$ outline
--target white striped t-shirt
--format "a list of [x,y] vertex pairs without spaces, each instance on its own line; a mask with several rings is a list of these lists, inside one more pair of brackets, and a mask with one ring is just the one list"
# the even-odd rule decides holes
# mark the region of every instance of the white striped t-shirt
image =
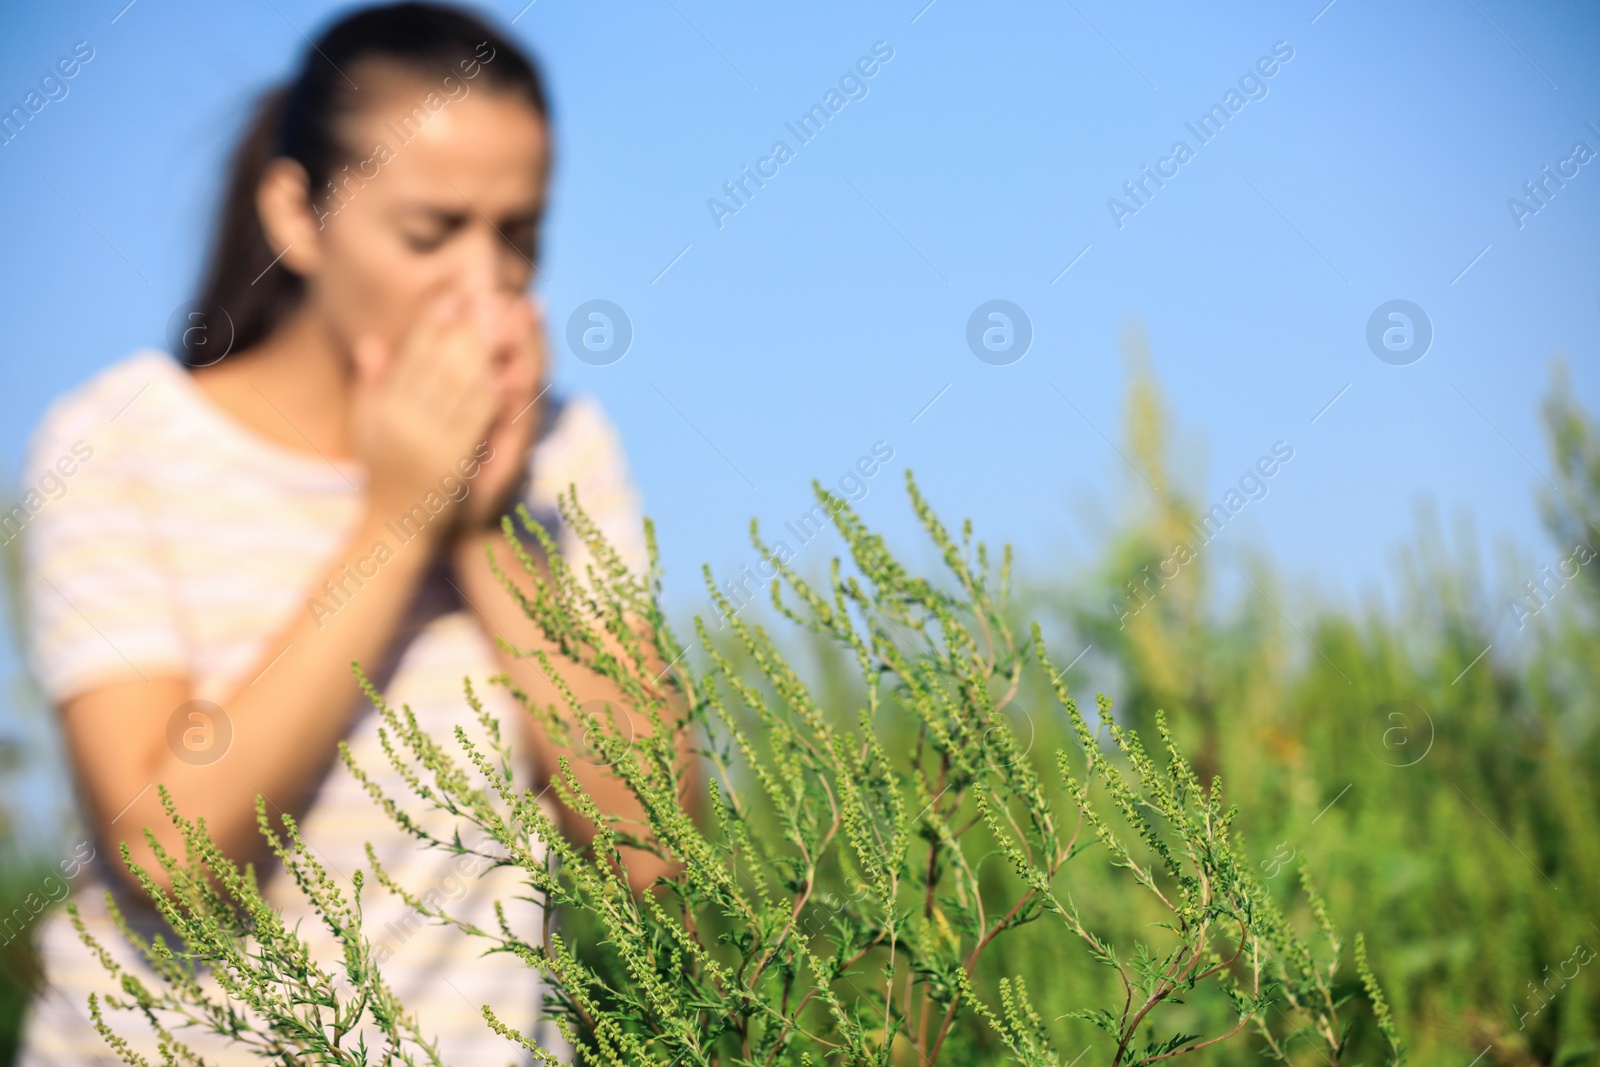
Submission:
[[[17,511],[0,518],[4,538],[23,537],[29,660],[47,695],[56,704],[98,685],[177,671],[189,675],[195,699],[219,701],[272,653],[267,644],[295,612],[307,611],[311,583],[332,561],[363,508],[361,467],[286,448],[254,434],[212,403],[168,354],[146,349],[113,365],[53,405],[33,436]],[[555,1027],[539,1021],[540,977],[511,954],[480,955],[488,943],[425,922],[368,876],[362,900],[364,932],[380,951],[386,981],[439,1044],[445,1063],[520,1063],[520,1050],[491,1031],[480,1014],[487,1002],[503,1020],[559,1048]],[[513,899],[527,892],[508,869],[480,873],[476,862],[419,846],[392,824],[333,753],[306,753],[328,767],[299,826],[314,855],[342,882],[366,863],[367,841],[402,885],[486,930],[499,928],[491,906],[499,898],[532,943],[538,941],[538,909]],[[504,735],[514,742],[516,705],[485,678],[502,671],[493,645],[441,566],[423,582],[391,650],[393,668],[375,678],[392,706],[409,705],[431,737],[450,747],[454,726],[481,734],[463,693],[463,677],[508,727]],[[576,482],[579,501],[631,567],[645,565],[639,503],[616,432],[594,400],[580,395],[552,404],[533,452],[524,500],[580,574],[589,552],[560,519],[555,496]],[[60,911],[44,923],[40,943],[47,983],[29,1007],[23,1065],[117,1063],[87,1020],[88,993],[117,991]],[[97,858],[74,880],[73,897],[102,945],[157,984],[104,913],[105,862],[121,862],[91,835]],[[273,877],[263,891],[331,972],[340,971],[338,946],[287,877]],[[414,799],[381,750],[377,714],[363,703],[345,737],[358,765],[397,799]],[[182,1034],[216,1064],[259,1063],[240,1045],[224,1046],[191,1030]],[[135,1013],[115,1012],[112,1023],[157,1063],[161,1059]],[[454,823],[414,802],[406,806],[447,839]]]

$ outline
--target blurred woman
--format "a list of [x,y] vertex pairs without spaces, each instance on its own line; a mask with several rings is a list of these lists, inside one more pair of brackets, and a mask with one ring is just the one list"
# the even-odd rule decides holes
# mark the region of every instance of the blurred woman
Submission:
[[[542,640],[489,570],[485,547],[510,562],[499,519],[521,500],[545,523],[580,574],[585,550],[555,512],[555,494],[575,484],[580,502],[634,567],[644,566],[638,504],[616,433],[593,400],[549,395],[539,308],[529,297],[550,165],[549,114],[537,70],[512,42],[471,14],[431,3],[364,8],[335,22],[308,48],[293,80],[266,94],[233,157],[206,279],[173,353],[138,351],[55,403],[33,437],[25,485],[71,466],[67,492],[30,517],[25,550],[31,658],[64,727],[94,858],[73,888],[89,929],[122,963],[156,983],[110,923],[102,896],[109,887],[137,929],[161,927],[117,853],[120,845],[164,882],[143,831],[180,856],[183,844],[160,807],[155,782],[232,857],[261,867],[267,895],[325,962],[337,963],[336,945],[287,879],[273,876],[256,824],[255,797],[297,817],[312,854],[340,879],[367,865],[365,842],[400,883],[483,928],[497,928],[491,904],[517,884],[485,861],[424,849],[393,826],[335,754],[339,741],[392,796],[410,797],[380,748],[377,715],[359,692],[349,664],[359,661],[393,705],[408,704],[434,738],[447,739],[458,722],[478,732],[461,690],[464,676],[502,719],[525,767],[547,776],[550,742],[488,677],[503,671],[541,703],[558,697],[530,662],[499,655],[496,635],[527,648]],[[388,981],[450,1063],[508,1062],[518,1052],[482,1020],[482,1004],[532,1035],[541,998],[538,975],[513,956],[428,921],[368,881],[364,926]],[[23,1064],[115,1062],[87,1019],[87,994],[116,986],[59,913],[41,934],[47,982],[30,1007]],[[629,819],[639,812],[609,773],[580,761],[576,769],[602,806]],[[179,1031],[213,1063],[259,1063],[249,1048]],[[567,677],[580,699],[618,698],[610,685],[576,669]],[[134,1013],[111,1013],[113,1026],[158,1060]],[[629,868],[637,887],[660,872],[642,855]],[[536,942],[541,918],[531,907],[516,919]]]

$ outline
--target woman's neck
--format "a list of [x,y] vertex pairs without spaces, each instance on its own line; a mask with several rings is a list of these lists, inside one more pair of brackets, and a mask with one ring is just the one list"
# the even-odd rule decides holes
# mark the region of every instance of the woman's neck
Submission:
[[194,383],[217,405],[255,433],[294,450],[319,453],[329,459],[353,459],[350,419],[351,395],[354,385],[350,361],[333,336],[310,315],[298,312],[262,342],[246,351],[232,353],[216,364],[193,371]]

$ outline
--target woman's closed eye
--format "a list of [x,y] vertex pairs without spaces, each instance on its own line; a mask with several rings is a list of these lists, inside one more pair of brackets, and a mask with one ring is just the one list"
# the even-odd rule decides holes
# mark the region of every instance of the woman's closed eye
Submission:
[[393,223],[405,244],[414,251],[424,253],[437,250],[472,221],[473,214],[469,211],[432,205],[411,204],[401,208],[393,217]]
[[411,250],[420,253],[427,253],[437,250],[452,236],[461,229],[465,219],[438,219],[425,224],[408,226],[402,230],[403,239]]
[[537,250],[537,243],[539,228],[536,221],[520,220],[506,223],[501,229],[502,236],[520,255],[532,261]]

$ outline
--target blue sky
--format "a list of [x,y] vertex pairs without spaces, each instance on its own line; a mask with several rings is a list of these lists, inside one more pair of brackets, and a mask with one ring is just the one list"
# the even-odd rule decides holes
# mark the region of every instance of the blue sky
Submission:
[[[1578,3],[1240,3],[1220,12],[1183,4],[979,4],[958,0],[757,6],[674,0],[602,4],[519,0],[485,7],[533,47],[556,101],[558,163],[543,263],[555,345],[577,306],[601,298],[622,307],[634,328],[627,356],[602,367],[559,353],[557,386],[596,394],[620,428],[666,558],[670,606],[703,611],[700,563],[727,574],[756,559],[746,534],[752,515],[773,532],[808,508],[810,477],[834,483],[880,440],[894,451],[861,507],[899,545],[921,552],[901,481],[908,465],[947,520],[972,515],[986,540],[1016,542],[1023,571],[1066,575],[1096,557],[1136,475],[1118,455],[1125,384],[1118,333],[1142,324],[1189,463],[1214,501],[1279,440],[1295,455],[1225,536],[1265,550],[1326,596],[1352,599],[1389,581],[1397,548],[1415,540],[1418,502],[1471,519],[1487,558],[1511,544],[1538,563],[1557,558],[1539,526],[1534,495],[1549,467],[1537,411],[1552,355],[1565,355],[1581,402],[1600,409],[1600,158],[1583,165],[1535,212],[1516,219],[1506,202],[1585,144],[1600,153],[1600,8]],[[10,5],[0,16],[0,106],[12,107],[80,40],[95,56],[0,154],[7,253],[0,269],[7,388],[0,392],[0,471],[13,480],[29,432],[51,398],[139,346],[161,344],[169,314],[192,293],[226,151],[254,94],[286,73],[335,5],[288,0]],[[1425,357],[1402,367],[1376,358],[1365,337],[1374,309],[1399,298],[1421,307],[1434,333]],[[1027,355],[1005,366],[981,360],[967,344],[968,318],[991,299],[1020,306],[1033,330]],[[877,47],[893,52],[807,143],[788,129]],[[732,215],[708,205],[745,166],[777,171]],[[1172,175],[1131,214],[1107,206],[1147,167]],[[1242,84],[1239,108],[1205,144],[1187,127]],[[763,164],[783,140],[793,157]],[[1181,139],[1193,156],[1167,163]]]

